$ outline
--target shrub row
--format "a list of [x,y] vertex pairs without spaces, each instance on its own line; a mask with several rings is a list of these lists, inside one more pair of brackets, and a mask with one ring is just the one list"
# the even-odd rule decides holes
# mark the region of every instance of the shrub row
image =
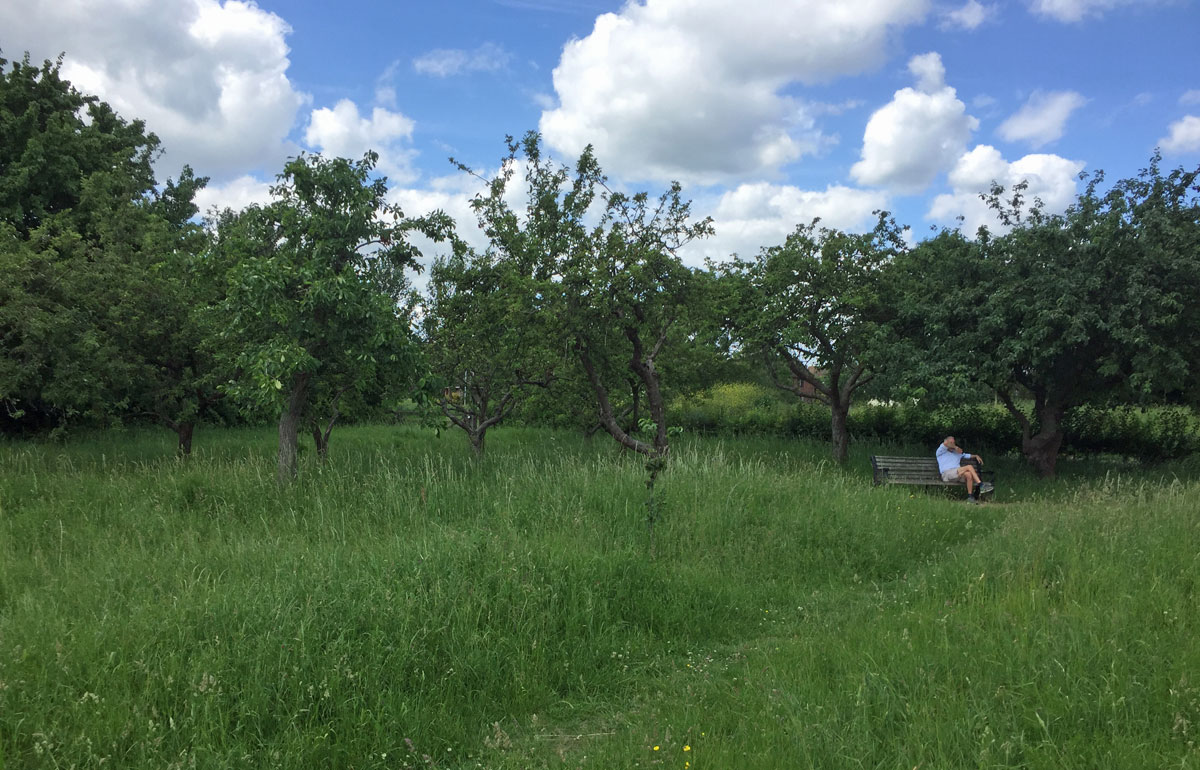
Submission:
[[[926,409],[909,405],[868,405],[853,408],[847,421],[852,440],[934,446],[947,435],[955,435],[964,445],[991,452],[1020,451],[1021,431],[1017,420],[1000,404],[980,404]],[[1161,460],[1200,452],[1200,416],[1186,407],[1119,407],[1112,408],[1080,407],[1071,411],[1065,423],[1066,439],[1063,451],[1072,454],[1114,454],[1150,460]],[[721,435],[756,434],[827,439],[830,433],[830,409],[818,403],[788,403],[761,386],[737,384],[719,386],[698,397],[675,404],[671,423],[693,432]]]

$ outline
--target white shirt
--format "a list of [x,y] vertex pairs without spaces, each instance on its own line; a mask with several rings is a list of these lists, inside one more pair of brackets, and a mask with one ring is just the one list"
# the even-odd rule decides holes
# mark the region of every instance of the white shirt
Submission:
[[944,443],[938,446],[936,453],[936,457],[939,468],[939,473],[944,473],[949,470],[959,467],[961,458],[970,458],[972,455],[968,453],[959,453],[951,451]]

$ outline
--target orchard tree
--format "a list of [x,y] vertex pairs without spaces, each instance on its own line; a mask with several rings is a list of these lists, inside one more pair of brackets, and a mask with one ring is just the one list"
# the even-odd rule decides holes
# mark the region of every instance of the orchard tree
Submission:
[[[656,199],[643,192],[631,194],[611,190],[589,146],[571,169],[559,165],[545,155],[539,134],[530,131],[520,142],[508,139],[508,154],[499,173],[473,202],[494,254],[537,282],[540,311],[553,314],[589,388],[600,424],[620,445],[651,458],[651,477],[661,469],[669,448],[665,385],[660,363],[667,346],[685,339],[690,314],[699,296],[699,280],[676,256],[681,245],[712,232],[711,220],[692,221],[689,203],[683,200],[677,183]],[[632,383],[644,395],[649,438],[640,438],[620,423],[615,399],[630,391]],[[522,214],[512,211],[506,196],[518,168],[523,170],[527,206]]]
[[[973,241],[955,232],[944,232],[914,250],[903,266],[908,323],[923,343],[927,373],[958,371],[990,386],[1022,427],[1022,451],[1039,474],[1053,477],[1069,411],[1082,404],[1162,400],[1185,392],[1196,375],[1200,353],[1194,309],[1200,302],[1200,192],[1196,170],[1161,173],[1157,155],[1137,177],[1120,181],[1102,193],[1103,176],[1098,174],[1064,215],[1049,215],[1037,201],[1027,207],[1022,184],[1006,192],[997,186],[987,198],[1008,230],[995,236],[984,227]],[[1032,400],[1032,415],[1021,408],[1022,399]]]
[[736,260],[725,266],[724,273],[735,287],[729,317],[735,339],[748,355],[760,355],[773,384],[800,397],[813,398],[831,409],[832,458],[839,463],[846,461],[848,446],[847,416],[855,393],[869,384],[885,360],[888,337],[881,296],[885,291],[886,270],[892,259],[904,250],[903,232],[886,213],[879,213],[877,224],[871,232],[855,234],[817,226],[817,221],[796,227],[781,246],[765,248],[753,262]]
[[[212,415],[223,397],[218,386],[230,376],[215,353],[211,310],[220,300],[220,283],[202,257],[208,240],[201,226],[191,221],[198,211],[192,201],[195,192],[207,181],[185,167],[178,181],[168,179],[161,193],[133,212],[114,210],[99,228],[108,253],[127,267],[120,290],[106,299],[109,310],[106,332],[120,350],[130,372],[129,411],[132,416],[148,416],[176,433],[180,456],[190,455],[196,422]],[[128,235],[135,231],[141,234],[137,241]]]
[[[629,449],[660,458],[668,452],[667,393],[661,362],[668,343],[679,343],[694,310],[702,304],[699,278],[679,260],[675,251],[690,240],[711,233],[709,220],[690,224],[690,205],[682,200],[679,185],[674,185],[654,201],[644,192],[631,196],[605,191],[605,212],[592,234],[590,247],[564,262],[562,283],[568,318],[573,324],[575,351],[598,402],[600,422],[610,434]],[[638,383],[644,391],[647,418],[653,432],[649,444],[626,433],[615,418],[611,394]],[[626,371],[637,379],[631,384]]]
[[562,346],[553,343],[562,333],[552,313],[543,312],[533,276],[522,274],[511,261],[497,259],[489,253],[477,254],[461,248],[455,254],[435,262],[430,274],[429,290],[422,321],[432,371],[447,385],[437,401],[444,415],[466,433],[477,459],[484,455],[486,432],[511,414],[532,387],[546,388],[563,364]]
[[212,391],[202,381],[211,373],[202,354],[183,361],[201,347],[193,311],[203,291],[188,267],[205,243],[202,231],[188,220],[196,213],[191,198],[206,181],[185,168],[178,179],[157,190],[151,164],[158,153],[158,140],[140,121],[126,122],[95,97],[82,95],[61,77],[59,63],[32,66],[27,59],[11,65],[0,59],[0,203],[0,399],[9,426],[45,427],[86,420],[102,424],[149,415],[178,427],[181,451],[190,447],[190,424],[206,405],[196,391]]
[[[381,367],[400,372],[396,364],[415,353],[402,298],[408,287],[405,271],[417,267],[418,250],[408,238],[418,232],[440,241],[451,232],[451,221],[441,213],[412,219],[386,200],[386,180],[372,175],[378,156],[370,151],[359,161],[305,154],[288,162],[272,190],[273,202],[235,215],[227,213],[218,221],[214,256],[225,268],[227,296],[221,306],[224,340],[242,377],[230,389],[251,405],[279,410],[278,477],[282,483],[296,476],[297,435],[306,418],[322,419],[310,411],[315,396],[331,410],[340,391],[365,388],[376,381]],[[319,450],[327,448],[328,431],[323,429]]]
[[0,61],[0,248],[0,396],[11,424],[62,425],[79,418],[107,421],[119,414],[132,375],[112,338],[101,329],[113,294],[120,291],[129,271],[106,249],[114,233],[111,218],[137,214],[136,204],[153,189],[151,164],[159,142],[140,122],[124,123],[105,103],[77,92],[60,74],[60,62],[32,66],[27,56],[22,62]]

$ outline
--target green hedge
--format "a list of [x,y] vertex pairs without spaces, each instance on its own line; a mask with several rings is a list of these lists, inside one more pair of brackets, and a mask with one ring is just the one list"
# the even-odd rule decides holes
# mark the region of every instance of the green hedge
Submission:
[[[1065,423],[1066,437],[1064,452],[1071,454],[1114,454],[1150,460],[1159,460],[1200,453],[1200,415],[1185,407],[1121,407],[1114,408],[1080,407],[1071,411]],[[853,408],[847,421],[852,440],[933,446],[952,433],[963,445],[991,452],[1020,452],[1021,430],[1015,418],[1000,404],[981,404],[929,410],[909,405],[869,405]],[[719,386],[674,406],[671,422],[689,431],[717,435],[758,434],[829,439],[830,419],[828,407],[814,403],[798,403],[759,385],[740,383]]]

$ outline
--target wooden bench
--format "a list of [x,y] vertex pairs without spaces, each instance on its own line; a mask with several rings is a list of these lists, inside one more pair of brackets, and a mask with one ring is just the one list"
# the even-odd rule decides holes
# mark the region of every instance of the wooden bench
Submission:
[[[935,457],[871,456],[874,484],[901,484],[952,487],[964,487],[963,483],[958,481],[948,482],[942,480]],[[983,471],[980,477],[994,484],[994,471]]]

